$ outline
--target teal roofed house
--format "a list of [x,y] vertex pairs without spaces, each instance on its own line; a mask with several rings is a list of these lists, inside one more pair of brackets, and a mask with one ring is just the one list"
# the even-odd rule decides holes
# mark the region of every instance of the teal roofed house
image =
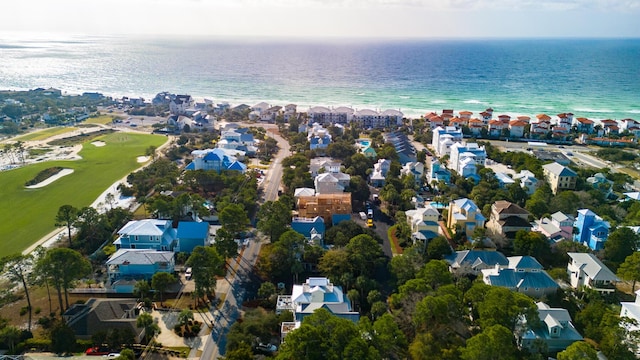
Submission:
[[483,280],[487,285],[506,287],[513,291],[517,291],[532,297],[537,298],[555,293],[559,289],[559,285],[544,271],[542,265],[534,258],[530,256],[514,256],[508,258],[509,264],[505,267],[498,265],[490,269],[482,269],[482,276]]
[[176,252],[182,252],[191,253],[196,246],[205,246],[208,244],[209,228],[209,223],[205,222],[179,222],[176,235],[177,239],[177,245],[175,249]]
[[544,344],[546,349],[549,353],[553,353],[563,351],[574,342],[583,340],[583,338],[573,325],[571,317],[567,310],[562,308],[551,308],[545,303],[537,302],[539,322],[536,326],[531,326],[522,318],[518,324],[517,339],[518,346],[522,349],[526,349],[531,352],[536,352],[541,350],[540,343]]

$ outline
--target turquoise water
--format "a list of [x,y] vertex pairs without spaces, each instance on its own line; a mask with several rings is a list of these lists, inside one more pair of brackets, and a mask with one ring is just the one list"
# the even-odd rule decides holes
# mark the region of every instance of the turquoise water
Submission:
[[479,40],[388,42],[291,42],[279,41],[249,42],[244,40],[130,39],[126,38],[76,37],[61,39],[17,39],[0,36],[0,89],[26,89],[38,87],[55,87],[71,93],[96,91],[115,96],[140,96],[150,98],[160,91],[191,94],[197,98],[210,98],[217,102],[253,104],[262,101],[277,105],[296,103],[302,111],[314,105],[380,109],[394,108],[412,116],[445,109],[481,111],[488,107],[494,108],[497,114],[525,114],[572,112],[590,118],[640,118],[640,40]]

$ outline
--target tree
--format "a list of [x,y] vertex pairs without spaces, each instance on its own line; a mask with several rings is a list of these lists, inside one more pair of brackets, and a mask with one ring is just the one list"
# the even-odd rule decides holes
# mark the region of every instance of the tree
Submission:
[[228,204],[220,211],[219,215],[219,219],[222,226],[226,228],[229,232],[235,236],[245,229],[250,223],[247,212],[242,205],[236,204]]
[[238,244],[235,239],[234,235],[223,226],[217,230],[216,235],[214,246],[218,252],[224,259],[235,258],[238,254]]
[[516,233],[513,243],[515,255],[528,256],[532,256],[546,265],[551,259],[551,248],[548,240],[546,236],[538,232],[519,230]]
[[172,284],[177,280],[172,274],[165,272],[159,272],[154,274],[151,280],[151,287],[155,290],[160,293],[160,301],[162,304],[163,298],[163,294],[168,288]]
[[377,318],[373,324],[373,329],[372,333],[373,337],[372,342],[373,346],[377,349],[382,359],[402,359],[406,358],[407,340],[403,332],[399,329],[398,325],[394,320],[392,315],[386,312],[385,314]]
[[635,292],[635,286],[637,281],[640,281],[640,252],[635,252],[631,255],[627,256],[624,262],[620,266],[617,271],[617,275],[621,278],[628,281],[632,281],[632,292]]
[[444,256],[451,254],[452,250],[450,245],[444,236],[438,236],[429,241],[427,248],[427,258],[432,259],[440,260],[444,258]]
[[532,299],[522,293],[514,292],[506,288],[500,287],[489,287],[484,295],[481,299],[477,299],[472,305],[479,315],[479,322],[481,327],[485,329],[497,324],[507,327],[511,332],[515,331],[516,325],[521,316],[525,316],[529,324],[533,326],[538,318],[537,311],[537,307]]
[[135,360],[136,358],[134,351],[131,349],[125,348],[120,351],[120,354],[118,358],[120,360]]
[[467,340],[466,347],[461,349],[461,359],[466,360],[515,360],[516,356],[517,350],[513,341],[514,339],[513,333],[507,328],[499,324],[488,327],[480,333]]
[[0,272],[5,272],[11,282],[20,282],[25,292],[25,295],[27,302],[29,316],[28,323],[28,331],[31,332],[32,316],[32,308],[29,288],[27,284],[29,275],[34,265],[34,258],[30,255],[14,254],[0,259]]
[[10,353],[14,353],[15,347],[20,341],[22,333],[20,329],[16,327],[12,326],[5,326],[0,329],[0,343],[5,344],[8,348]]
[[72,353],[76,346],[76,340],[74,332],[70,327],[60,320],[52,329],[50,334],[51,340],[51,351],[59,355],[63,355]]
[[583,341],[577,341],[570,345],[563,351],[557,354],[557,360],[598,360],[597,351],[590,344]]
[[211,247],[196,246],[192,252],[185,265],[194,269],[192,276],[195,284],[195,292],[198,296],[202,296],[206,294],[210,294],[215,291],[216,281],[216,276],[220,276],[224,274],[223,272],[225,260],[218,254],[215,248]]
[[193,312],[189,309],[183,309],[179,314],[177,319],[179,324],[184,326],[188,324],[189,322],[194,320],[194,316]]
[[[74,281],[78,280],[91,274],[91,263],[86,259],[77,251],[67,248],[55,248],[46,252],[45,256],[38,260],[38,268],[45,273],[50,282],[56,289],[58,294],[61,314],[69,307],[68,296],[68,289],[72,286]],[[62,295],[63,290],[64,294],[66,307],[63,306]]]
[[58,210],[55,219],[55,226],[66,226],[68,231],[68,235],[69,245],[72,246],[71,228],[78,217],[79,211],[78,209],[70,205],[62,205]]
[[273,297],[277,292],[275,285],[271,282],[263,282],[260,286],[258,290],[258,296],[263,299],[269,299]]
[[238,347],[230,351],[227,351],[223,359],[226,360],[254,360],[253,352],[250,345],[244,342],[240,343]]
[[449,270],[448,263],[443,260],[430,260],[418,273],[417,278],[424,280],[427,285],[432,289],[436,289],[441,286],[453,283],[453,276]]
[[628,227],[620,227],[611,233],[604,245],[604,258],[610,261],[616,265],[618,265],[625,261],[626,257],[632,255],[638,248],[640,236]]
[[148,342],[156,333],[160,334],[160,328],[155,322],[151,314],[146,312],[142,312],[138,317],[135,325],[139,328],[143,328],[145,333],[145,340]]
[[285,203],[278,201],[266,201],[260,208],[257,215],[258,220],[257,227],[258,229],[269,236],[271,242],[275,241],[287,230],[287,226],[291,223],[291,212]]
[[365,234],[358,235],[351,239],[345,248],[353,274],[356,276],[363,275],[370,276],[374,272],[377,265],[380,264],[384,256],[381,246],[370,236]]
[[140,301],[145,301],[147,297],[147,294],[150,292],[151,288],[150,283],[146,280],[139,280],[135,283],[133,291],[134,295],[135,294],[139,297]]

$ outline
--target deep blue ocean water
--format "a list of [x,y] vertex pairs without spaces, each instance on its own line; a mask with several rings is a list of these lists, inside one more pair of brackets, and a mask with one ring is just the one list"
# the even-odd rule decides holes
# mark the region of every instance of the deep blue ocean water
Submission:
[[334,106],[347,105],[355,108],[398,109],[411,116],[444,109],[479,111],[492,106],[497,113],[533,115],[540,113],[554,114],[568,112],[595,119],[640,118],[640,39],[583,40],[579,39],[545,40],[494,40],[348,41],[330,42],[310,41],[206,39],[151,39],[114,37],[20,38],[0,35],[0,89],[29,89],[39,87],[55,87],[70,93],[95,91],[114,96],[139,96],[150,98],[159,92],[187,93],[199,98],[210,98],[217,102],[226,101],[235,104],[266,101],[273,105],[298,104],[301,111],[312,105]]

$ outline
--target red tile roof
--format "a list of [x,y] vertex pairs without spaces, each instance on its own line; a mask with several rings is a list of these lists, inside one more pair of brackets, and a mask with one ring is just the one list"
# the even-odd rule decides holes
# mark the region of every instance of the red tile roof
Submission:
[[536,115],[536,118],[540,120],[549,120],[551,119],[548,115],[544,114],[540,114]]
[[582,118],[577,118],[576,120],[581,123],[584,124],[592,124],[595,122],[589,119],[585,118],[580,117]]

